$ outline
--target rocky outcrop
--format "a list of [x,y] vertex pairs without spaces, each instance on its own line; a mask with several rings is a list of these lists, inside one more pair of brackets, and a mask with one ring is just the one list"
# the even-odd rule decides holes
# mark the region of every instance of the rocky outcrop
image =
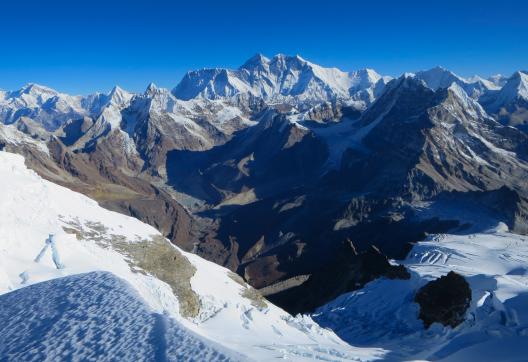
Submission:
[[379,249],[373,246],[362,252],[358,252],[352,242],[346,241],[336,255],[334,260],[324,268],[311,274],[307,281],[298,286],[281,291],[275,294],[269,294],[265,297],[293,314],[310,312],[336,298],[340,295],[360,288],[370,281],[380,277],[385,277],[391,279],[410,279],[410,274],[403,265],[392,265]]
[[470,286],[463,276],[451,271],[446,275],[439,278],[428,283],[418,291],[415,297],[415,302],[420,305],[420,309],[419,318],[423,321],[425,328],[429,328],[433,323],[437,323],[454,328],[464,321],[465,314],[470,305],[472,299]]

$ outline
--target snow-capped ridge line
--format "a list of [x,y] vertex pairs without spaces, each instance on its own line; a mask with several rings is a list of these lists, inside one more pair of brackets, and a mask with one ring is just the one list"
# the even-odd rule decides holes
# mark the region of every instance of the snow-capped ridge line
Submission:
[[375,96],[375,87],[378,82],[386,83],[389,78],[381,76],[372,69],[365,69],[351,72],[347,72],[334,68],[326,68],[306,60],[299,55],[292,56],[278,54],[271,58],[267,58],[260,53],[248,59],[239,69],[211,68],[188,72],[177,86],[172,91],[177,98],[185,100],[199,98],[216,99],[233,97],[238,94],[245,94],[262,98],[268,102],[307,103],[330,101],[338,99],[346,101],[360,101],[366,104],[370,103]]

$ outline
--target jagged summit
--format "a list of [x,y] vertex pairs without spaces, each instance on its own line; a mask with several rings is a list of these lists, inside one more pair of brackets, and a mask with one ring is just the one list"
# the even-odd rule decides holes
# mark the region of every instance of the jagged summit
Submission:
[[110,91],[109,96],[110,102],[112,102],[116,104],[123,104],[128,102],[132,98],[133,94],[126,91],[117,85],[113,87],[114,88]]
[[517,71],[507,80],[502,88],[496,92],[492,93],[484,99],[484,103],[491,112],[496,112],[500,110],[500,108],[511,108],[521,101],[521,103],[528,102],[528,73],[521,71]]
[[35,83],[29,83],[20,88],[21,89],[17,92],[20,94],[57,94],[58,92],[48,87]]
[[367,69],[353,72],[345,72],[335,68],[326,68],[310,62],[298,55],[292,56],[278,54],[270,59],[260,54],[252,57],[236,70],[220,69],[205,69],[187,73],[179,84],[174,88],[173,93],[176,97],[185,100],[196,98],[216,99],[227,98],[242,94],[261,98],[270,103],[313,104],[329,101],[360,102],[359,107],[364,107],[372,102],[381,87],[377,83],[381,81],[382,85],[386,84],[387,78],[382,77],[371,69]]
[[[213,68],[190,71],[172,91],[172,95],[151,83],[141,96],[148,98],[159,98],[155,103],[149,103],[157,108],[173,109],[178,100],[228,100],[239,106],[251,107],[260,102],[271,104],[286,104],[302,111],[326,103],[338,103],[361,110],[365,109],[383,93],[391,77],[381,75],[371,68],[366,68],[348,72],[333,68],[322,67],[305,59],[298,55],[277,54],[270,58],[258,52],[237,69]],[[69,119],[88,117],[96,119],[106,110],[106,119],[116,119],[111,122],[115,127],[119,122],[120,112],[131,103],[134,94],[116,86],[108,93],[99,93],[86,96],[71,96],[37,84],[28,84],[18,90],[0,93],[0,120],[4,123],[15,123],[23,114],[43,124],[46,129],[53,131]],[[499,84],[504,81],[502,76],[494,76],[489,80],[476,76],[464,79],[440,65],[431,69],[414,73],[414,77],[423,81],[426,86],[434,90],[447,87],[456,82],[471,98],[477,99],[489,109],[496,110],[506,103],[511,103],[513,99],[525,99],[528,93],[526,89],[526,73],[519,72],[507,81],[502,90]],[[116,106],[110,115],[108,109],[109,103]]]
[[258,66],[262,66],[269,63],[270,59],[266,57],[262,54],[258,53],[251,57],[239,68],[242,69],[254,68]]
[[507,82],[503,88],[502,91],[512,98],[515,97],[519,98],[523,98],[524,100],[528,100],[528,72],[522,71],[516,71],[512,76]]
[[487,80],[491,82],[495,85],[500,88],[501,87],[505,84],[508,78],[508,77],[505,76],[501,74],[497,74],[490,76]]
[[478,76],[474,76],[468,79],[459,76],[453,72],[441,66],[437,66],[426,71],[420,71],[415,74],[416,77],[423,80],[429,88],[436,90],[442,88],[448,88],[451,84],[456,83],[466,91],[471,97],[476,99],[489,92],[498,88],[495,84]]
[[145,91],[145,94],[151,94],[157,92],[159,88],[157,86],[155,83],[151,82],[147,87]]
[[466,81],[454,73],[440,66],[435,67],[424,71],[420,71],[416,73],[416,77],[423,80],[431,89],[436,90],[440,88],[446,88],[450,86],[453,82],[462,83]]

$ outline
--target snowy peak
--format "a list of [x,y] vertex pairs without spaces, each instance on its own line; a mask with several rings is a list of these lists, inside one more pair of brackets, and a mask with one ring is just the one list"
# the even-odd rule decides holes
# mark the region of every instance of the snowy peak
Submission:
[[144,93],[146,95],[152,95],[157,93],[159,89],[156,85],[155,83],[151,82],[147,87]]
[[218,69],[206,69],[189,72],[172,92],[177,98],[185,100],[196,98],[216,99],[227,98],[242,94],[261,98],[270,103],[291,103],[296,104],[307,103],[312,105],[316,103],[339,100],[350,101],[361,101],[365,104],[369,104],[375,96],[374,88],[383,78],[385,84],[386,79],[370,69],[347,73],[336,68],[325,68],[310,62],[297,55],[293,56],[279,54],[270,59],[261,54],[257,54],[244,63],[238,70]]
[[374,70],[369,68],[365,68],[352,72],[351,73],[352,77],[355,78],[359,79],[363,82],[370,83],[368,84],[373,84],[377,83],[383,77]]
[[462,87],[456,83],[452,83],[447,89],[449,95],[453,96],[464,102],[465,105],[469,105],[471,101],[471,103],[476,103],[475,101],[470,98]]
[[257,53],[252,57],[245,62],[240,68],[241,69],[254,69],[258,67],[263,67],[270,63],[270,59],[266,57],[260,53]]
[[224,69],[215,68],[188,72],[177,86],[173,90],[173,94],[178,98],[184,100],[189,100],[195,98],[217,99],[218,98],[231,97],[236,94],[249,91],[246,85],[234,77],[230,76],[231,71]]
[[433,68],[425,71],[417,72],[415,76],[419,79],[423,80],[428,87],[434,90],[437,90],[441,88],[448,88],[451,84],[455,83],[462,87],[468,95],[475,99],[477,99],[491,90],[497,90],[499,87],[492,82],[484,79],[479,76],[474,76],[467,79],[463,78],[452,72],[440,66],[437,66]]
[[111,91],[109,94],[109,101],[110,103],[114,103],[116,105],[123,105],[129,102],[133,95],[133,94],[126,91],[116,85]]
[[14,103],[24,104],[28,107],[36,107],[41,106],[45,103],[51,98],[56,97],[60,95],[60,93],[50,88],[33,83],[29,83],[18,90],[11,92],[6,92],[6,100],[10,100]]
[[23,94],[32,96],[37,98],[43,102],[48,99],[59,94],[58,92],[50,88],[33,83],[29,83],[21,88],[19,91],[14,92],[13,96],[22,96]]
[[54,130],[68,119],[78,117],[84,115],[84,110],[82,104],[82,97],[78,96],[72,96],[58,92],[50,88],[35,84],[28,84],[18,90],[9,92],[3,92],[0,98],[0,122],[7,124],[14,123],[22,117],[28,117],[40,123],[48,130]]
[[390,93],[398,95],[405,91],[409,90],[418,91],[430,89],[427,85],[426,82],[412,74],[404,74],[398,78],[393,80],[388,83],[382,95],[385,97]]
[[521,71],[517,71],[510,77],[502,88],[498,91],[493,93],[484,100],[486,107],[492,112],[497,112],[500,108],[504,107],[508,108],[517,104],[520,103],[528,102],[528,73]]
[[484,110],[480,104],[474,99],[467,94],[466,90],[457,83],[452,83],[447,89],[447,93],[446,102],[449,103],[449,100],[452,100],[451,104],[455,104],[455,107],[458,106],[457,109],[462,112],[466,115],[470,115],[474,118],[479,117],[489,117]]
[[31,83],[18,90],[0,94],[0,122],[6,124],[11,124],[16,122],[22,117],[27,117],[40,124],[48,131],[54,131],[70,120],[80,119],[84,117],[97,118],[109,108],[115,108],[122,109],[129,103],[134,94],[128,92],[117,86],[114,87],[108,94],[98,93],[85,96],[73,96],[59,92],[47,87]]
[[463,84],[467,82],[466,81],[452,72],[440,66],[437,66],[433,68],[425,71],[416,72],[416,77],[422,80],[426,83],[428,87],[434,90],[441,88],[447,88],[454,82]]
[[134,93],[130,93],[117,86],[115,86],[110,92],[107,97],[108,100],[103,104],[99,112],[93,115],[97,119],[95,129],[100,130],[97,132],[105,132],[108,127],[111,129],[115,129],[119,128],[122,121],[122,116],[121,111],[130,105],[131,101],[134,97]]
[[506,83],[508,79],[508,77],[504,76],[501,74],[497,74],[492,76],[487,79],[489,81],[497,87],[499,88],[503,87]]
[[520,98],[525,99],[523,100],[528,100],[528,73],[523,72],[519,71],[514,73],[510,79],[505,84],[501,91],[505,96],[511,99]]

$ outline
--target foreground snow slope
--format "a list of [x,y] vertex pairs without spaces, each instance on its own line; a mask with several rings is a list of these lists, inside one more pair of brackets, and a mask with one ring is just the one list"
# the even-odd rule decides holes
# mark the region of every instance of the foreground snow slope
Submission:
[[[216,342],[226,349],[239,353],[235,358],[262,360],[285,358],[292,360],[372,360],[384,356],[384,350],[377,348],[352,348],[333,333],[320,327],[309,317],[294,318],[260,297],[242,281],[228,270],[174,247],[153,228],[127,216],[105,210],[89,198],[44,180],[26,168],[21,156],[0,151],[0,294],[7,293],[33,284],[71,275],[97,271],[107,271],[128,282],[153,313],[163,314],[179,323],[179,328],[190,330],[197,335]],[[1,320],[1,324],[10,323],[9,315]],[[50,243],[46,243],[49,234],[54,234]],[[67,279],[64,283],[69,284],[73,279]],[[49,284],[38,288],[51,288]],[[35,300],[35,304],[46,302]],[[34,296],[29,289],[28,296]]]
[[[415,246],[404,263],[411,270],[412,277],[409,281],[379,279],[367,285],[364,289],[344,295],[319,310],[315,318],[320,324],[331,328],[343,339],[355,345],[381,347],[390,351],[384,358],[388,360],[420,359],[454,361],[525,361],[528,342],[528,237],[507,233],[503,224],[496,229],[486,233],[463,235],[435,235]],[[452,270],[465,276],[472,290],[472,302],[466,316],[466,321],[454,329],[435,324],[425,331],[418,317],[419,306],[413,302],[416,291],[427,282],[446,274]]]
[[31,360],[38,361],[78,360],[89,361],[116,360],[197,361],[225,361],[240,358],[235,353],[227,352],[190,332],[173,319],[158,313],[153,313],[127,282],[107,272],[92,272],[47,281],[14,291],[0,296],[0,319],[3,323],[0,333],[0,359],[19,361]]

